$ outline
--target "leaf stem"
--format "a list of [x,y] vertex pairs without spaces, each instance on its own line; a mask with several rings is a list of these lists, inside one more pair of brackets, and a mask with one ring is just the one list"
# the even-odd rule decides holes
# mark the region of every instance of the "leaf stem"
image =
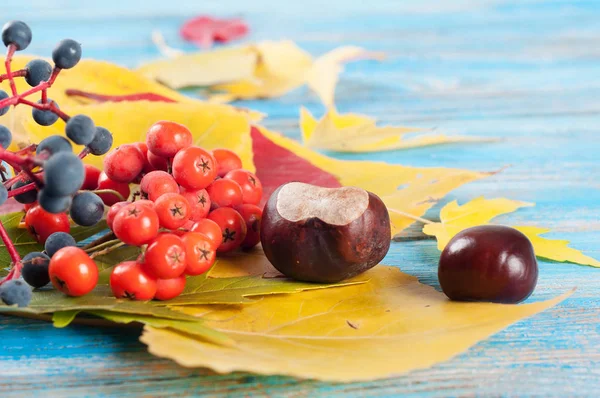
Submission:
[[87,249],[93,248],[105,242],[110,241],[115,239],[116,237],[112,231],[111,231],[95,240],[82,247],[83,250],[87,251]]
[[12,262],[13,263],[13,267],[7,276],[1,281],[0,280],[0,285],[6,281],[20,277],[22,265],[20,256],[15,247],[4,226],[0,220],[0,236],[8,252]]
[[394,209],[387,208],[389,212],[392,212],[398,214],[407,218],[414,219],[412,220],[418,221],[424,224],[434,224],[434,222],[430,220],[401,211]]
[[103,250],[97,251],[91,254],[90,257],[93,258],[97,257],[98,256],[107,254],[116,249],[125,245],[125,243],[124,242],[120,242],[118,243],[113,245],[105,248]]
[[109,189],[101,189],[92,191],[91,192],[98,194],[112,194],[116,196],[121,201],[125,201],[125,198],[117,191]]
[[101,243],[91,247],[84,249],[87,253],[91,253],[114,245],[120,242],[120,240],[118,239],[110,239],[112,240],[105,241]]

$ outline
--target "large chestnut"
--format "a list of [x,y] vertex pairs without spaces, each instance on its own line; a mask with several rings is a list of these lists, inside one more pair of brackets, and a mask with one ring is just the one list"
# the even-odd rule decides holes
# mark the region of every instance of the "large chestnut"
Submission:
[[337,282],[357,275],[377,265],[386,255],[390,247],[391,231],[389,215],[386,207],[380,198],[374,194],[357,187],[326,188],[299,182],[289,182],[276,189],[264,207],[261,229],[261,242],[266,256],[274,267],[286,276],[303,281],[325,283]]
[[450,299],[460,301],[480,301],[504,303],[518,303],[529,297],[536,286],[538,275],[538,267],[533,247],[528,238],[522,233],[516,229],[504,226],[487,225],[469,228],[455,235],[443,250],[439,263],[438,276],[442,290]]

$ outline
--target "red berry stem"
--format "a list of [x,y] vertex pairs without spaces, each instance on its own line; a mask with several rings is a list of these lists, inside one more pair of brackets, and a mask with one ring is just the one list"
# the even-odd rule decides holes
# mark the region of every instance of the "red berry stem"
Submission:
[[86,147],[78,154],[80,155],[78,155],[80,159],[82,159],[86,157],[90,152],[88,148]]
[[[12,72],[12,77],[25,77],[27,73],[28,72],[24,69],[20,70]],[[8,74],[1,74],[0,77],[0,83],[1,83],[6,80],[8,80],[9,76]]]
[[8,192],[8,198],[10,198],[30,191],[35,189],[37,185],[34,181],[32,183],[25,185],[15,189]]
[[33,153],[37,148],[37,144],[32,144],[16,152],[15,153],[15,154],[20,155],[27,155]]
[[23,98],[20,98],[18,103],[27,105],[34,108],[41,110],[50,111],[54,113],[58,116],[64,121],[66,122],[71,118],[67,114],[63,112],[58,108],[54,102],[48,103],[47,100],[44,103],[40,104],[32,102]]
[[87,92],[75,89],[67,89],[65,93],[69,96],[79,97],[94,100],[100,102],[112,102],[135,101],[142,101],[144,100],[152,102],[165,102],[174,103],[176,101],[158,94],[146,92],[145,93],[141,93],[125,95],[106,95]]
[[19,278],[21,274],[22,263],[21,262],[21,258],[8,234],[2,222],[0,220],[0,237],[5,245],[14,266],[6,277],[0,281],[0,285],[5,282],[9,280]]
[[16,45],[10,43],[7,48],[7,53],[5,61],[6,75],[8,79],[13,97],[18,95],[15,82],[14,81],[14,76],[11,70],[11,64],[13,56],[17,49]]
[[47,93],[47,89],[43,89],[41,92],[41,97],[42,103],[47,103],[48,101]]

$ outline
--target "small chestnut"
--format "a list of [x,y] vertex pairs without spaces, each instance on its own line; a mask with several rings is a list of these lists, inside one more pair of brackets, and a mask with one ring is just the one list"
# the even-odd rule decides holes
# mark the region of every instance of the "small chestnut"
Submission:
[[466,229],[454,236],[446,246],[441,255],[439,263],[438,276],[442,290],[450,299],[458,301],[481,301],[503,303],[518,303],[529,297],[536,286],[538,275],[538,267],[533,247],[528,238],[518,230],[506,226],[486,225]]
[[333,283],[355,276],[375,266],[383,259],[389,250],[391,238],[391,229],[388,211],[381,199],[374,194],[357,187],[326,188],[299,182],[290,182],[279,187],[270,197],[264,208],[260,234],[262,246],[266,256],[275,268],[285,275],[297,280],[324,283]]

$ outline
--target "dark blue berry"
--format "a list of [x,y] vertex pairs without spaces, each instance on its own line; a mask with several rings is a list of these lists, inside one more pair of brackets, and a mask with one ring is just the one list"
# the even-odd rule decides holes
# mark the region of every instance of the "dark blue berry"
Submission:
[[5,24],[2,29],[2,40],[5,45],[8,46],[11,44],[15,45],[17,50],[23,50],[27,48],[31,42],[32,38],[32,34],[31,30],[28,25],[21,21],[10,21]]
[[75,41],[71,39],[64,39],[58,43],[52,53],[52,57],[55,64],[57,68],[64,69],[69,69],[73,67],[80,61],[82,53],[81,45]]
[[113,137],[109,130],[102,127],[96,127],[96,131],[94,139],[87,146],[91,154],[98,156],[106,154],[111,148],[113,143]]
[[32,252],[23,257],[22,262],[23,266],[22,271],[22,276],[26,283],[35,288],[38,288],[44,286],[50,282],[49,272],[49,265],[50,257],[44,253],[38,252]]
[[36,152],[38,155],[44,151],[46,151],[51,155],[60,152],[72,152],[72,144],[67,139],[62,136],[56,135],[51,135],[40,142],[37,147]]
[[65,232],[53,232],[47,239],[45,243],[45,250],[48,256],[51,257],[59,250],[65,247],[72,246],[76,246],[76,242],[74,238],[69,234]]
[[16,304],[20,307],[27,307],[31,300],[32,296],[32,292],[30,287],[24,282],[20,280],[10,280],[0,285],[0,299],[7,305],[12,305]]
[[92,119],[85,115],[80,114],[70,118],[66,125],[65,129],[67,137],[77,144],[82,145],[88,145],[94,140],[96,132],[96,127]]
[[[14,197],[17,202],[24,204],[29,204],[35,202],[37,199],[37,192],[36,188],[31,190],[15,196]],[[26,179],[24,180],[20,180],[12,185],[11,190],[16,190],[16,189],[29,184],[33,181]]]
[[[42,110],[34,108],[33,107],[32,112],[33,119],[40,125],[45,126],[49,126],[53,124],[57,121],[59,117],[53,112],[49,110]],[[58,106],[54,100],[48,99],[49,102],[52,103],[58,108]],[[36,103],[40,104],[43,102],[40,100]]]
[[72,153],[68,152],[60,152],[55,154],[48,160],[44,163],[44,180],[45,184],[44,188],[46,195],[58,197],[73,195],[80,189],[84,181],[85,175],[85,171],[84,166],[80,158]]
[[48,195],[45,189],[41,189],[38,194],[37,198],[38,202],[43,209],[48,212],[55,214],[62,213],[66,212],[69,208],[71,204],[72,200],[71,196],[60,196],[56,197]]
[[35,87],[41,83],[49,80],[52,74],[52,67],[47,61],[39,59],[35,59],[27,63],[25,67],[26,72],[25,79],[30,86]]
[[77,224],[81,226],[91,226],[97,224],[102,218],[104,211],[104,204],[101,198],[93,192],[87,191],[83,191],[74,196],[71,207],[70,212],[71,219]]
[[[10,97],[8,93],[2,90],[0,90],[0,101],[1,101]],[[9,105],[2,108],[0,108],[0,116],[4,115],[5,114],[9,111],[10,107]]]
[[8,191],[4,185],[2,184],[0,184],[0,205],[4,203],[5,203],[8,198]]
[[0,145],[2,148],[7,149],[10,145],[12,141],[12,135],[10,131],[7,127],[0,125]]

